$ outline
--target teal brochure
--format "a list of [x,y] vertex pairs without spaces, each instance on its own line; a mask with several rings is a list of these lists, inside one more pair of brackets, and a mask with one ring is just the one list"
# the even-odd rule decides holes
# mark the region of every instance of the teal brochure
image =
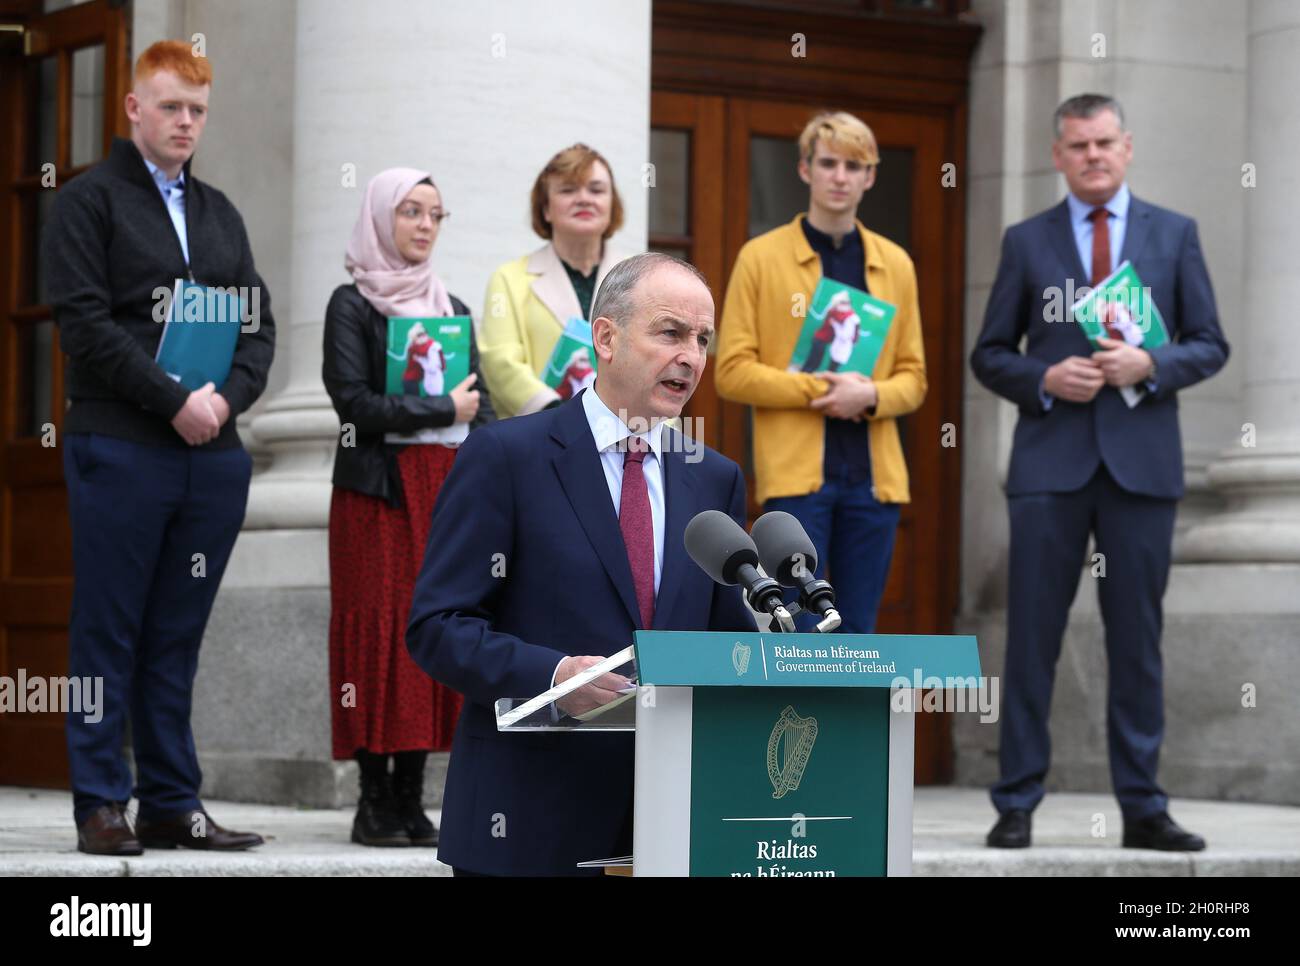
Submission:
[[236,290],[215,288],[177,279],[164,329],[155,358],[157,363],[171,378],[192,391],[211,381],[219,392],[228,377],[242,322],[243,303]]

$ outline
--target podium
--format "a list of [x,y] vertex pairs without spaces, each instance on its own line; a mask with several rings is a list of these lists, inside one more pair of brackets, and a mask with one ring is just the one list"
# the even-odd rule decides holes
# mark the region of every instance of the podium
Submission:
[[[504,699],[496,705],[499,731],[575,731],[574,742],[588,731],[635,731],[635,789],[632,869],[635,876],[807,877],[909,875],[911,871],[914,735],[920,687],[977,688],[981,670],[974,636],[816,634],[637,631],[634,646],[527,703]],[[597,676],[634,659],[638,688],[625,704],[583,722],[560,714],[552,703]],[[626,865],[626,858],[590,857],[609,866]]]

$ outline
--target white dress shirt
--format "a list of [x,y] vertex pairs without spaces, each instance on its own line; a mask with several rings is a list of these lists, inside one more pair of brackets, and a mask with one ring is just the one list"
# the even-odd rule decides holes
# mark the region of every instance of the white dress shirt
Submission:
[[616,516],[620,510],[625,454],[619,445],[633,435],[638,435],[650,446],[643,463],[643,471],[649,496],[652,518],[654,541],[654,582],[657,595],[662,572],[665,518],[665,501],[662,462],[662,439],[664,423],[659,421],[649,432],[635,433],[603,402],[594,387],[582,392],[582,403],[599,454]]
[[[662,453],[663,422],[658,422],[648,432],[634,433],[599,397],[596,386],[583,391],[581,401],[599,454],[607,485],[616,515],[620,512],[625,455],[619,445],[635,434],[645,441],[649,448],[642,465],[651,507],[654,545],[654,582],[657,595],[662,573],[666,511]],[[558,664],[551,680],[554,686]]]

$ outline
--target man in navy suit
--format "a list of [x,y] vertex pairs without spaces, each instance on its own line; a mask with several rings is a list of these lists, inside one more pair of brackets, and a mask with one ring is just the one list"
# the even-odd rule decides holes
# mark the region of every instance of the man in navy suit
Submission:
[[[1202,850],[1205,840],[1180,828],[1168,815],[1168,798],[1155,780],[1164,725],[1160,636],[1177,501],[1185,490],[1176,393],[1218,372],[1229,356],[1194,221],[1131,196],[1124,178],[1133,147],[1119,103],[1105,95],[1087,94],[1067,99],[1056,111],[1053,159],[1070,187],[1066,201],[1007,230],[981,333],[971,357],[972,370],[984,386],[1017,404],[1019,412],[1006,488],[1010,521],[1008,631],[1000,746],[1000,778],[991,795],[1000,817],[987,839],[991,847],[1023,847],[1031,844],[1030,814],[1042,798],[1050,756],[1049,715],[1054,671],[1091,533],[1106,566],[1097,583],[1109,667],[1107,728],[1112,782],[1124,819],[1123,846],[1182,851]],[[1102,339],[1094,352],[1068,306],[1126,260],[1132,263],[1166,322],[1171,342],[1148,351],[1119,340]],[[1136,385],[1146,394],[1131,410],[1117,390]]]
[[[692,266],[669,256],[648,252],[618,263],[604,280],[592,308],[597,383],[560,407],[482,427],[465,442],[436,502],[425,560],[416,587],[406,640],[412,656],[432,677],[466,695],[451,754],[443,805],[440,856],[459,875],[575,875],[580,861],[630,854],[633,795],[633,736],[628,733],[498,733],[493,708],[497,698],[531,698],[630,645],[635,630],[756,630],[737,588],[715,585],[686,555],[682,536],[689,519],[702,510],[723,508],[744,525],[746,486],[738,465],[665,425],[664,420],[678,416],[701,379],[714,329],[714,303],[706,282]],[[628,680],[607,673],[558,702],[558,713],[580,714],[615,699]]]

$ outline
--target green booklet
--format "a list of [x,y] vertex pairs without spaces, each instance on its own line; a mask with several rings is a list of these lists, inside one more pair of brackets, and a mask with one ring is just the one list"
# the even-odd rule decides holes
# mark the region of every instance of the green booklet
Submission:
[[[472,319],[468,316],[443,317],[389,317],[388,322],[386,356],[386,394],[426,397],[447,395],[468,376]],[[385,433],[386,441],[398,443],[436,443],[456,446],[468,435],[468,424],[458,423],[448,427],[422,429],[410,434]]]
[[790,372],[855,371],[871,378],[897,307],[852,286],[822,278],[818,284],[788,367]]
[[593,347],[591,322],[574,316],[566,322],[562,333],[540,375],[543,382],[565,400],[572,398],[582,389],[591,385],[595,381],[597,360]]
[[[1132,264],[1126,260],[1112,273],[1072,306],[1072,312],[1094,350],[1100,350],[1099,339],[1104,337],[1149,350],[1169,343],[1168,331],[1150,290],[1143,283]],[[1133,385],[1118,390],[1130,409],[1138,404],[1147,392],[1141,385]]]

